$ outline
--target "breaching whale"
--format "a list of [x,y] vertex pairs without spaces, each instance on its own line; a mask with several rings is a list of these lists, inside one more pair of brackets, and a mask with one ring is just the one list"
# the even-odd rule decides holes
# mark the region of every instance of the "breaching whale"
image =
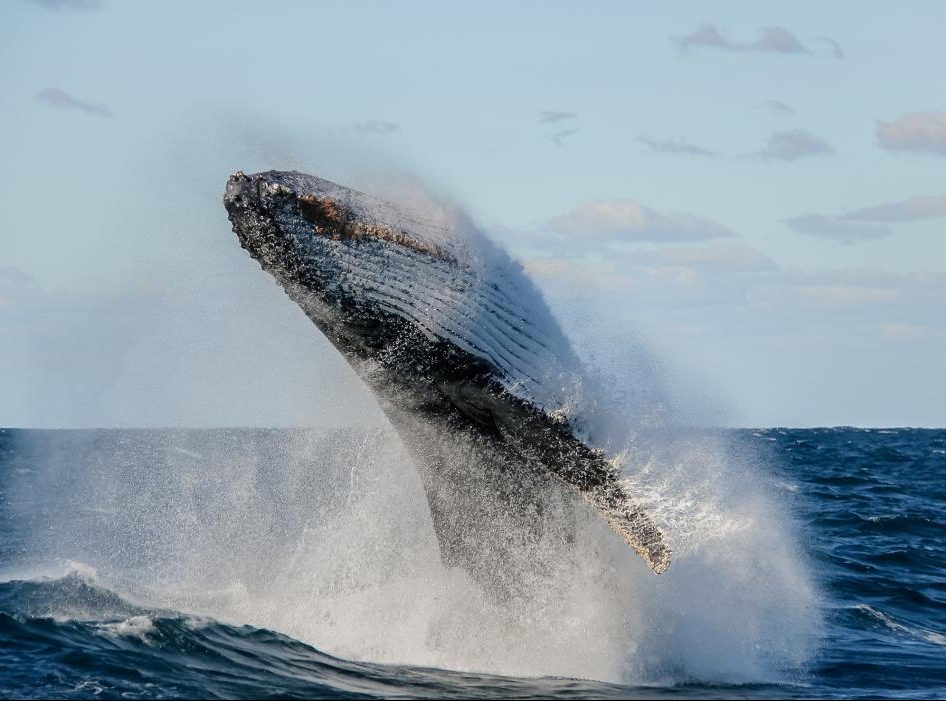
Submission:
[[509,586],[505,578],[542,571],[544,546],[571,538],[576,510],[589,503],[656,574],[668,569],[671,552],[660,530],[631,497],[616,466],[586,437],[574,400],[583,391],[579,362],[542,299],[520,267],[478,231],[463,214],[443,207],[413,211],[316,177],[296,172],[272,171],[250,175],[237,171],[227,184],[223,202],[241,244],[286,291],[370,388],[419,468],[444,564],[463,567],[477,580]]

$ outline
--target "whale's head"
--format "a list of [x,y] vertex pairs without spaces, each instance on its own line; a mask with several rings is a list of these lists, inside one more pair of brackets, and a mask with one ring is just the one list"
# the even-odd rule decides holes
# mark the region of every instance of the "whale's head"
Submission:
[[295,172],[271,171],[248,175],[240,171],[230,176],[224,196],[224,204],[242,245],[256,258],[265,264],[291,266],[294,255],[307,257],[315,250],[321,251],[325,240],[340,242],[350,249],[371,241],[390,243],[414,252],[455,261],[448,229],[456,222],[419,216],[368,195],[317,177]]
[[471,239],[458,236],[456,223],[442,217],[419,214],[323,179],[296,172],[271,171],[248,175],[238,171],[229,178],[223,201],[241,245],[269,272],[336,346],[343,346],[361,356],[375,355],[383,348],[403,347],[405,335],[448,336],[440,322],[461,312],[454,304],[466,305],[466,291],[474,282],[469,261],[483,257],[470,255]]
[[[251,175],[239,171],[229,178],[224,197],[224,204],[242,246],[283,284],[299,285],[333,303],[364,302],[367,296],[383,294],[393,277],[405,284],[418,283],[430,276],[413,276],[422,266],[455,266],[468,252],[465,245],[458,250],[456,237],[451,237],[451,222],[410,214],[381,200],[323,179],[296,172],[269,171]],[[394,290],[386,290],[392,294],[390,302],[397,296]]]

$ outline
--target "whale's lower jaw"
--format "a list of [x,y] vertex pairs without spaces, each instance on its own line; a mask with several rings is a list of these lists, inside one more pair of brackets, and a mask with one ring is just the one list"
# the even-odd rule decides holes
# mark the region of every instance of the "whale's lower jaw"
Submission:
[[223,201],[241,243],[277,281],[341,353],[374,394],[419,467],[444,563],[465,568],[480,582],[507,590],[524,571],[542,570],[543,553],[574,536],[576,515],[582,499],[600,512],[610,526],[659,574],[669,566],[670,551],[652,520],[634,504],[605,457],[577,438],[568,423],[553,417],[528,396],[543,391],[542,367],[554,366],[553,343],[530,332],[528,314],[515,307],[515,294],[502,298],[501,280],[484,279],[483,267],[464,259],[464,245],[411,231],[412,221],[352,190],[303,174],[271,172],[248,176],[238,173],[231,178]]

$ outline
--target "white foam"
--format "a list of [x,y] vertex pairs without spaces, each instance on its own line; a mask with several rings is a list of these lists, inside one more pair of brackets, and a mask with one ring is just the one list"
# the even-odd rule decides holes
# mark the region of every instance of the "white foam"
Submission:
[[884,612],[866,604],[857,604],[852,608],[863,612],[880,623],[885,627],[890,630],[910,638],[918,639],[935,645],[946,646],[946,635],[918,626],[908,626],[896,620]]
[[130,637],[139,639],[144,642],[149,642],[148,636],[154,629],[154,621],[148,615],[138,615],[121,621],[109,623],[101,623],[96,626],[97,631],[101,634],[116,637]]

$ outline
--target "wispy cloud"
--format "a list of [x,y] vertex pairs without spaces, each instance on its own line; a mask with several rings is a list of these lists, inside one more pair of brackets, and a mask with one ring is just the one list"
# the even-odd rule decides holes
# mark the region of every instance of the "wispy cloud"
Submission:
[[8,315],[14,315],[19,311],[22,301],[36,295],[38,289],[34,278],[25,272],[17,268],[9,266],[0,266],[0,323]]
[[940,196],[916,197],[908,199],[860,209],[837,215],[808,214],[786,220],[786,224],[795,231],[848,244],[878,239],[889,236],[892,232],[887,224],[935,218],[946,218],[946,195]]
[[794,109],[786,103],[780,100],[775,99],[771,99],[762,104],[773,113],[788,115],[794,115],[795,113]]
[[590,290],[632,295],[638,309],[683,309],[698,316],[708,307],[719,305],[737,306],[746,304],[747,286],[757,282],[764,282],[778,272],[778,266],[765,254],[745,244],[724,242],[713,242],[706,244],[679,244],[655,247],[639,246],[614,252],[606,258],[577,254],[566,256],[526,256],[522,262],[526,270],[542,284],[562,291],[570,289],[584,296]]
[[41,5],[47,9],[54,10],[68,9],[77,10],[94,10],[101,9],[105,6],[101,0],[30,0],[35,4]]
[[768,139],[765,147],[754,155],[766,160],[794,161],[800,158],[822,155],[833,153],[833,149],[826,141],[806,130],[800,129],[779,132],[773,133]]
[[845,57],[845,54],[840,44],[835,39],[828,37],[820,37],[818,41],[827,47],[833,58],[837,59],[841,59]]
[[577,127],[573,127],[554,132],[549,135],[550,139],[559,146],[563,146],[564,139],[575,134],[579,131]]
[[681,50],[685,50],[696,47],[713,48],[736,51],[734,50],[739,50],[738,45],[726,38],[714,24],[706,22],[702,22],[694,31],[687,35],[679,36],[670,36],[671,40],[675,42]]
[[712,158],[717,157],[717,153],[689,142],[684,139],[677,139],[669,138],[658,140],[653,139],[649,137],[642,137],[638,140],[645,145],[650,153],[658,153],[674,155],[700,156]]
[[876,206],[864,208],[843,215],[845,219],[879,222],[904,222],[932,218],[941,218],[946,217],[946,195],[940,196],[917,197]]
[[543,111],[539,113],[538,124],[558,125],[558,129],[545,135],[558,146],[563,146],[565,139],[575,134],[579,131],[576,121],[578,116],[576,112],[562,111]]
[[557,111],[542,111],[539,116],[538,123],[548,124],[577,119],[577,112]]
[[[759,29],[759,36],[753,41],[735,41],[730,39],[714,24],[704,21],[690,34],[670,37],[677,45],[681,51],[697,48],[707,48],[741,53],[810,54],[811,50],[791,31],[781,26],[766,26]],[[835,58],[842,58],[844,54],[839,44],[833,39],[824,37],[819,40],[831,42],[832,54]]]
[[569,213],[550,219],[547,223],[548,228],[554,232],[576,240],[607,242],[612,243],[649,242],[662,243],[696,241],[734,236],[733,232],[724,226],[705,218],[679,212],[661,213],[630,198],[579,203]]
[[941,318],[943,313],[942,301],[946,290],[946,274],[933,272],[896,273],[874,269],[844,269],[814,273],[805,273],[798,271],[784,271],[774,276],[767,289],[758,296],[769,304],[783,304],[793,298],[817,306],[848,309],[859,305],[866,314],[865,319],[876,325],[883,320],[876,313],[889,305],[902,305],[904,313],[893,315],[902,325],[928,315],[919,308],[924,306]]
[[388,135],[398,132],[402,129],[399,124],[393,122],[381,120],[371,120],[364,122],[356,123],[351,126],[360,134],[377,135]]
[[773,271],[779,268],[772,259],[760,251],[742,243],[718,242],[708,245],[686,245],[664,246],[656,248],[637,249],[627,255],[628,260],[635,264],[642,265],[687,268],[720,273],[753,273]]
[[850,244],[882,238],[891,234],[887,225],[874,223],[851,220],[841,216],[828,216],[817,214],[807,214],[785,220],[786,224],[795,231],[808,235],[831,240],[846,244]]
[[913,112],[893,121],[878,121],[876,133],[878,141],[881,147],[888,150],[925,152],[946,155],[946,112]]
[[809,49],[790,31],[782,27],[775,26],[760,28],[760,37],[749,46],[751,50],[766,53],[797,54],[802,53],[810,53]]
[[115,115],[105,103],[87,101],[77,98],[58,88],[45,88],[36,95],[36,100],[56,109],[65,110],[77,110],[90,115],[107,118]]

